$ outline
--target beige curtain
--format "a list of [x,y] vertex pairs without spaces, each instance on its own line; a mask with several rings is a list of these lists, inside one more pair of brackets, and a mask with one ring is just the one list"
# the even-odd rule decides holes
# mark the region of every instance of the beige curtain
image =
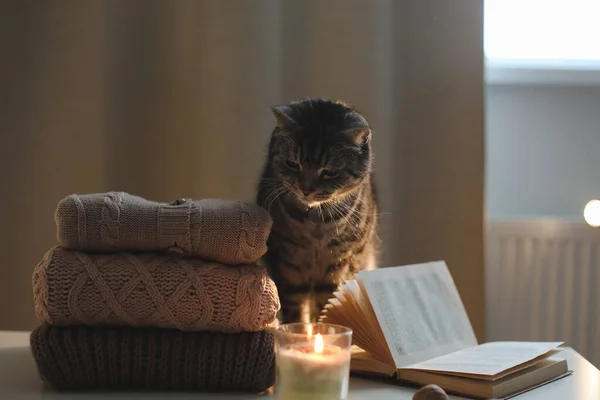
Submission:
[[482,3],[470,1],[418,0],[250,1],[91,1],[13,2],[1,6],[0,114],[3,224],[0,245],[0,329],[29,329],[34,326],[30,286],[32,267],[55,241],[53,213],[57,200],[70,193],[122,190],[164,202],[180,197],[219,197],[252,200],[273,120],[267,106],[314,95],[350,101],[366,114],[373,127],[382,209],[383,266],[444,259],[450,267],[479,338],[483,340],[483,98]]

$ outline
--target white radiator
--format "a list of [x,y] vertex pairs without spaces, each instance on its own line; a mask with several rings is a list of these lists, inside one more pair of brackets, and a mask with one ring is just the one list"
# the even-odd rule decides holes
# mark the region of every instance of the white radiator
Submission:
[[492,219],[487,221],[486,271],[487,321],[487,340],[535,340],[564,341],[595,365],[600,367],[600,294],[598,290],[600,283],[600,228],[592,228],[584,223],[552,219],[522,219],[504,220]]

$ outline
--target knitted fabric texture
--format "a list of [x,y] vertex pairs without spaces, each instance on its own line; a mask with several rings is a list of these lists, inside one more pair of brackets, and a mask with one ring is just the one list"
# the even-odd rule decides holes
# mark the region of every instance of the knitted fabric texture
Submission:
[[60,201],[55,213],[58,243],[63,247],[79,250],[111,252],[126,251],[171,251],[183,256],[192,256],[228,264],[244,264],[254,262],[263,256],[267,250],[267,241],[272,224],[272,220],[266,210],[256,205],[236,201],[216,199],[190,200],[183,199],[170,204],[154,202],[122,192],[103,193],[79,195],[73,194]]
[[258,331],[277,324],[276,315],[280,307],[276,286],[268,276],[265,268],[257,265],[247,265],[234,268],[197,259],[188,259],[164,254],[142,253],[138,254],[126,253],[103,254],[78,252],[56,246],[48,251],[43,259],[35,267],[33,275],[33,289],[36,316],[40,321],[60,326],[81,324],[98,326],[107,325],[142,327],[176,328],[183,331],[214,331],[227,332]]
[[275,363],[273,333],[265,331],[254,333],[222,334],[207,332],[186,333],[177,330],[148,328],[144,329],[108,327],[104,328],[79,326],[69,327],[56,327],[44,324],[34,329],[30,336],[31,349],[41,378],[57,390],[82,389],[94,389],[181,390],[261,392],[273,385],[275,378],[274,369]]

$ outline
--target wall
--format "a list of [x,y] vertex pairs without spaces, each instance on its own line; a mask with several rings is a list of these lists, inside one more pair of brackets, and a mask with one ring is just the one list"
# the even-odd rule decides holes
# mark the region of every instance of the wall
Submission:
[[600,87],[541,85],[488,85],[486,96],[486,192],[488,217],[535,216],[554,216],[580,219],[587,200],[600,197]]

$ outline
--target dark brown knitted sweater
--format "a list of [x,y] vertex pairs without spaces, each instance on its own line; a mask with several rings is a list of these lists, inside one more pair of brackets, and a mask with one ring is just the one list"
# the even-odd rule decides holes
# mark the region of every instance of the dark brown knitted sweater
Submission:
[[205,332],[183,332],[172,329],[113,327],[98,328],[81,326],[57,327],[44,324],[32,331],[30,338],[32,352],[42,378],[57,390],[80,389],[94,389],[181,390],[262,392],[273,385],[275,378],[275,365],[273,335],[270,331],[228,334]]

